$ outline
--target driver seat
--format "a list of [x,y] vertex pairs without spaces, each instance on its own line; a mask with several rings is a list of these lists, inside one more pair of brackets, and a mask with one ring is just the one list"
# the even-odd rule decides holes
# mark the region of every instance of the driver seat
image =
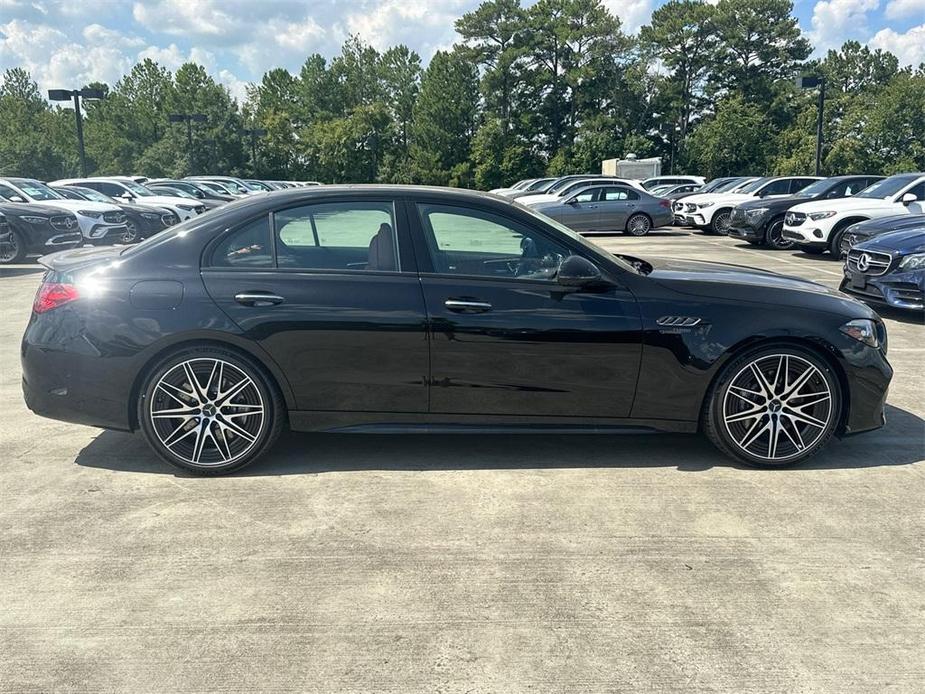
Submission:
[[371,239],[368,250],[367,270],[390,271],[396,271],[397,267],[393,231],[391,225],[387,223],[382,223],[375,236]]

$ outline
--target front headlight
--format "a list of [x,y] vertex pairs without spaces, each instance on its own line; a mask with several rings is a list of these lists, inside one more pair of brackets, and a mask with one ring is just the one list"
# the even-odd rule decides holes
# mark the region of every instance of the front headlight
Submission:
[[855,319],[841,326],[840,330],[848,336],[873,348],[879,347],[879,343],[875,322],[869,319]]
[[820,212],[809,213],[809,218],[815,221],[818,220],[829,218],[837,214],[837,211],[824,211]]
[[104,213],[99,212],[78,210],[77,214],[95,219],[100,219]]
[[43,217],[27,215],[19,218],[31,224],[44,224],[48,222],[48,218]]
[[705,203],[700,203],[696,206],[701,209],[707,208],[712,206],[716,203],[710,202],[703,202]]
[[759,218],[765,215],[769,210],[769,208],[756,208],[745,211],[748,218]]
[[906,271],[925,269],[925,253],[916,253],[904,257],[899,265],[899,269]]

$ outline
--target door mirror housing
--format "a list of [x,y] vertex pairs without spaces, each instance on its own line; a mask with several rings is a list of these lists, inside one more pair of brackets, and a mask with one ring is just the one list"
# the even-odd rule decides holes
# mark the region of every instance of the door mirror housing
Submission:
[[573,206],[575,206],[579,204],[577,199],[577,195],[565,200],[565,204]]
[[914,193],[908,192],[902,196],[900,201],[904,205],[908,205],[918,200],[918,197]]
[[127,201],[131,201],[134,200],[134,195],[127,191],[122,193],[119,197]]
[[558,284],[571,288],[584,288],[598,286],[604,286],[608,284],[603,278],[600,270],[595,264],[583,257],[575,255],[570,255],[561,262],[556,277]]
[[13,195],[8,198],[12,202],[21,203],[25,203],[26,201],[24,198],[18,195]]

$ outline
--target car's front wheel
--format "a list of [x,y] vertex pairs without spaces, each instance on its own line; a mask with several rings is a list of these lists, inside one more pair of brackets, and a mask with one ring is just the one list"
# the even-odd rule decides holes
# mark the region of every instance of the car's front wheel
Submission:
[[0,264],[14,264],[22,261],[26,254],[26,245],[21,235],[16,231],[11,229],[7,234],[0,233]]
[[784,222],[782,218],[771,222],[767,229],[765,236],[767,247],[777,250],[786,250],[794,247],[794,241],[787,239],[783,236],[783,232]]
[[132,244],[137,243],[140,239],[140,234],[137,225],[131,220],[126,220],[126,229],[122,234],[120,238],[121,243],[126,244]]
[[802,462],[822,449],[834,433],[841,412],[841,394],[837,376],[825,361],[811,351],[796,347],[780,345],[752,351],[735,359],[725,367],[711,389],[705,404],[702,422],[703,429],[714,444],[727,455],[752,466],[781,466]]
[[160,457],[172,465],[201,474],[223,474],[237,470],[253,462],[270,448],[280,433],[284,422],[284,404],[275,386],[256,363],[238,353],[223,349],[203,346],[184,349],[166,358],[153,368],[144,384],[138,404],[138,421],[150,445]]
[[709,231],[713,233],[725,236],[728,235],[731,222],[731,210],[721,210],[714,215],[708,227]]

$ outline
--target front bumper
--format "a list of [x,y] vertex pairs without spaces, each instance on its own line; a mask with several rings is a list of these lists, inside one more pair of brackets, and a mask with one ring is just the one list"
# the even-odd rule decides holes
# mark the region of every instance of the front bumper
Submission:
[[820,227],[807,219],[807,223],[798,227],[785,225],[782,232],[783,239],[793,241],[800,245],[806,245],[818,247],[823,247],[827,246],[828,236],[828,230]]
[[116,225],[100,224],[94,224],[89,230],[87,235],[87,240],[95,245],[106,245],[119,242],[128,229],[125,223]]
[[909,272],[895,272],[872,277],[846,271],[846,275],[839,286],[840,291],[872,304],[919,312],[925,310],[925,271],[918,270]]

